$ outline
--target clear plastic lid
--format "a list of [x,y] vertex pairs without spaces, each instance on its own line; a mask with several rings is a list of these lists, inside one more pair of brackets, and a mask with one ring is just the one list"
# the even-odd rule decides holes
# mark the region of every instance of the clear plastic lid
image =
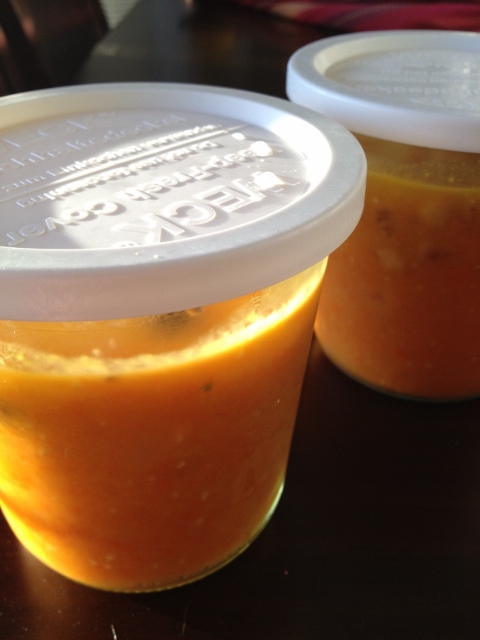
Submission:
[[480,33],[433,31],[410,31],[380,31],[328,38],[303,47],[290,58],[287,71],[287,95],[295,103],[309,107],[337,120],[353,132],[396,142],[455,151],[480,152]]
[[363,153],[352,135],[341,126],[313,112],[281,100],[241,91],[193,85],[128,83],[63,88],[18,95],[0,99],[0,318],[23,320],[88,320],[140,316],[181,310],[236,297],[279,282],[315,264],[341,244],[357,224],[363,206],[365,165]]

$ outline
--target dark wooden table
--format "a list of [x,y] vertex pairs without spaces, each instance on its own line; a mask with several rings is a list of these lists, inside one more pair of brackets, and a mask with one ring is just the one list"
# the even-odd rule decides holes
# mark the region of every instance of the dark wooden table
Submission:
[[[314,341],[299,412],[285,491],[276,513],[263,533],[241,557],[210,577],[189,586],[162,593],[142,595],[109,594],[82,587],[53,573],[20,549],[4,521],[0,518],[0,640],[13,640],[334,640],[338,639],[395,640],[477,640],[480,636],[480,401],[445,404],[427,404],[402,401],[373,392],[345,377],[328,362]],[[138,6],[95,50],[77,78],[79,83],[132,80],[175,81],[225,85],[283,96],[285,65],[292,51],[326,33],[220,2],[182,2],[178,0],[141,0]]]

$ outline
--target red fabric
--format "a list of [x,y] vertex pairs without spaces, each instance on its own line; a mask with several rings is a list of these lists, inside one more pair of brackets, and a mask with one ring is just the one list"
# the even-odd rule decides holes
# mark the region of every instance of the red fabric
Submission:
[[346,1],[338,0],[333,2],[309,0],[233,0],[237,3],[271,13],[285,18],[329,28],[336,31],[345,32],[391,29],[436,29],[470,31],[480,32],[480,0],[476,2],[407,2]]

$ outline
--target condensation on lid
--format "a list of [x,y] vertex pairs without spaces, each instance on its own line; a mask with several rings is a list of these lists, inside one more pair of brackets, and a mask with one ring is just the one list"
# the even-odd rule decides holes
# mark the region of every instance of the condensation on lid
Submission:
[[362,211],[366,161],[356,141],[343,127],[315,113],[282,100],[246,92],[195,85],[127,83],[66,88],[20,94],[0,100],[0,314],[0,318],[26,320],[75,320],[129,317],[180,310],[232,298],[281,281],[318,262],[336,248],[354,228]]
[[293,54],[289,61],[287,71],[287,94],[293,102],[312,108],[336,119],[353,132],[396,142],[455,151],[480,152],[480,34],[465,32],[433,31],[382,31],[332,37],[307,45]]

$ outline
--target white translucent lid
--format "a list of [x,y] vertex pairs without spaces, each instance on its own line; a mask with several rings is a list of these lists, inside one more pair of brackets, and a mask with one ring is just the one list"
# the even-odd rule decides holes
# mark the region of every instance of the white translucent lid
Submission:
[[0,100],[0,318],[23,320],[87,320],[140,316],[191,308],[243,295],[287,278],[315,264],[341,244],[357,224],[363,205],[366,161],[358,144],[348,130],[316,113],[282,100],[241,91],[194,85],[129,83],[72,87],[15,95]]
[[353,132],[396,142],[455,151],[480,152],[480,33],[433,31],[410,31],[380,31],[328,38],[303,47],[290,58],[287,71],[287,95],[295,103],[309,107],[337,120]]

